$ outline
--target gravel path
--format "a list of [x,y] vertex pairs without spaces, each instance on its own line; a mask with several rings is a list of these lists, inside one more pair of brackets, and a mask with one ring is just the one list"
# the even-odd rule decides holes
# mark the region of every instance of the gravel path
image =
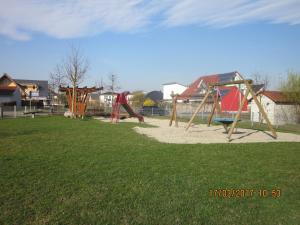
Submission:
[[[223,126],[214,126],[208,127],[204,124],[196,125],[191,126],[189,130],[185,131],[187,123],[179,122],[179,127],[177,128],[173,126],[169,128],[169,120],[157,119],[149,118],[145,118],[145,123],[156,127],[147,128],[139,127],[134,127],[134,130],[138,133],[146,135],[159,141],[165,143],[187,144],[206,143],[204,144],[215,143],[228,143],[227,134],[225,134]],[[236,133],[232,134],[232,141],[229,143],[243,143],[266,142],[300,142],[300,135],[288,133],[277,132],[279,138],[273,139],[270,135],[270,131],[265,132],[249,129],[245,129],[239,128]],[[129,118],[124,120],[119,120],[122,122],[138,122],[137,118]],[[106,119],[101,121],[110,121]]]

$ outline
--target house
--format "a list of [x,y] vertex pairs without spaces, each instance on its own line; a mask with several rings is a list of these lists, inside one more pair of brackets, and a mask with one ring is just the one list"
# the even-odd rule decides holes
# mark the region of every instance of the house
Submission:
[[49,104],[49,96],[48,81],[46,80],[30,80],[18,79],[14,79],[18,84],[22,86],[25,93],[26,94],[22,96],[21,105],[23,106],[31,104],[30,103],[29,104],[30,100],[32,105],[40,106],[44,106]]
[[32,80],[16,79],[12,79],[9,75],[5,74],[0,78],[0,104],[6,105],[10,105],[23,106],[31,104],[31,105],[42,106],[47,105],[49,102],[48,85],[48,81],[42,80]]
[[[299,111],[297,114],[297,105],[286,97],[282,92],[278,91],[263,91],[257,96],[262,105],[266,112],[270,121],[274,125],[279,125],[299,123]],[[256,122],[261,122],[266,123],[262,118],[262,116],[259,112],[258,108],[254,100],[251,100],[251,121]]]
[[[180,114],[188,115],[192,112],[195,111],[199,104],[203,99],[207,91],[209,84],[213,83],[222,82],[228,82],[240,80],[245,80],[240,73],[236,71],[233,72],[201,76],[198,78],[181,93],[178,97],[177,112]],[[211,112],[214,103],[213,98],[209,96],[204,107],[202,111],[205,113]],[[242,95],[244,94],[246,89],[244,84],[233,84],[222,87],[219,87],[220,91],[223,88],[225,92],[226,87],[234,86],[237,87]],[[223,103],[223,108],[225,104],[228,109],[229,105],[227,103]],[[231,94],[234,90],[229,89]],[[230,100],[225,100],[228,101]]]
[[[186,100],[184,101],[198,102],[202,101],[203,98],[210,83],[225,82],[229,82],[233,81],[242,80],[244,79],[240,73],[236,71],[227,73],[220,74],[206,75],[200,77],[196,80],[180,95],[179,99]],[[244,95],[245,89],[245,88],[244,84],[239,84],[237,85],[227,85],[230,86],[235,86],[239,88]]]
[[102,103],[106,106],[108,107],[112,107],[113,101],[117,96],[118,93],[109,91],[107,92],[101,93],[100,96],[100,103]]
[[50,88],[49,87],[49,92],[48,90],[49,96],[49,103],[52,107],[55,106],[60,107],[58,106],[63,107],[66,105],[67,105],[67,97],[65,93],[58,91],[57,92]]
[[90,93],[88,98],[88,102],[93,104],[94,103],[99,103],[100,101],[100,93]]
[[150,91],[152,92],[148,92],[145,96],[145,103],[148,99],[149,102],[149,100],[153,102],[156,105],[161,102],[162,102],[163,98],[163,93],[160,91]]
[[[109,92],[104,92],[100,94],[99,93],[100,104],[104,104],[104,106],[108,107],[112,107],[113,102],[119,93],[115,92],[107,91]],[[135,93],[139,93],[141,91],[137,91],[135,92],[129,93],[126,97],[130,105],[131,101],[131,100]],[[92,101],[96,99],[95,95],[91,94],[90,100]]]
[[11,77],[6,74],[4,74],[0,79],[0,105],[14,105],[21,106],[21,96],[25,94],[25,93],[21,86],[14,81]]
[[174,82],[170,83],[167,83],[163,84],[163,101],[167,102],[171,102],[172,100],[172,99],[171,95],[174,94],[176,95],[177,94],[179,95],[183,93],[187,88],[187,86]]

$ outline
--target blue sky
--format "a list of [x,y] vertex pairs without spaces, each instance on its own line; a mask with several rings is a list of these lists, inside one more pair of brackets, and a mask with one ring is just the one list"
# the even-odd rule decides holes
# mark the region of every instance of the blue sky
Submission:
[[257,72],[269,77],[272,82],[271,87],[276,88],[284,78],[288,70],[300,71],[300,0],[275,1],[271,0],[221,0],[202,1],[194,0],[113,0],[108,1],[80,0],[69,1],[65,0],[57,1],[43,0],[0,0],[0,74],[5,72],[17,78],[30,79],[48,79],[50,71],[68,54],[71,45],[79,46],[90,62],[90,69],[83,85],[92,85],[103,77],[104,81],[109,73],[116,73],[119,77],[119,83],[123,90],[160,90],[162,83],[174,81],[185,84],[189,84],[201,75],[227,72],[239,70],[246,78]]

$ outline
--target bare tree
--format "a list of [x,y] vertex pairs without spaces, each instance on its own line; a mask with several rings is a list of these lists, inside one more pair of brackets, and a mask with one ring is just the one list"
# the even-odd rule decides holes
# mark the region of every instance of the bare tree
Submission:
[[101,77],[100,81],[98,80],[95,81],[95,86],[96,88],[100,88],[101,90],[98,92],[101,94],[104,87],[105,86],[106,86],[104,82],[103,83],[103,78]]
[[261,73],[257,72],[256,72],[252,74],[252,78],[254,82],[254,84],[264,84],[264,88],[267,89],[269,87],[270,81],[268,76],[266,75],[262,75]]
[[120,89],[119,83],[118,80],[118,75],[111,73],[113,74],[109,74],[108,76],[108,80],[109,84],[107,86],[107,90],[113,92],[113,93],[118,90]]
[[59,65],[56,65],[56,66],[53,72],[50,73],[49,82],[50,89],[54,92],[58,92],[59,87],[61,86],[65,86],[67,82],[65,76],[63,74]]
[[52,104],[54,99],[56,95],[59,103],[65,103],[65,101],[66,99],[64,94],[60,93],[59,92],[59,87],[61,86],[65,86],[66,84],[66,80],[61,71],[60,72],[60,67],[57,65],[54,70],[54,71],[50,73],[49,78],[49,89],[50,97],[52,100]]
[[71,46],[71,48],[70,52],[60,65],[59,63],[57,66],[56,72],[67,81],[67,83],[71,85],[73,89],[72,102],[71,110],[72,112],[72,116],[74,119],[74,104],[76,93],[76,88],[84,79],[88,70],[89,66],[87,59],[85,58],[78,47]]

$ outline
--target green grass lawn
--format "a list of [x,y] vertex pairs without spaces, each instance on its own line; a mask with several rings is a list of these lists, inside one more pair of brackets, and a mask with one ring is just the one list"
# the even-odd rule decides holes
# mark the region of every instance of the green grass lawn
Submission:
[[[33,119],[27,118],[0,120],[0,224],[173,224],[294,224],[300,224],[300,143],[285,143],[185,145],[163,144],[134,132],[131,128],[137,125],[132,123],[108,124],[91,119],[81,120],[74,120],[61,117],[46,117]],[[209,195],[209,190],[230,189],[281,189],[281,196],[276,198],[269,196],[263,198],[256,193],[251,197],[214,198]]]

